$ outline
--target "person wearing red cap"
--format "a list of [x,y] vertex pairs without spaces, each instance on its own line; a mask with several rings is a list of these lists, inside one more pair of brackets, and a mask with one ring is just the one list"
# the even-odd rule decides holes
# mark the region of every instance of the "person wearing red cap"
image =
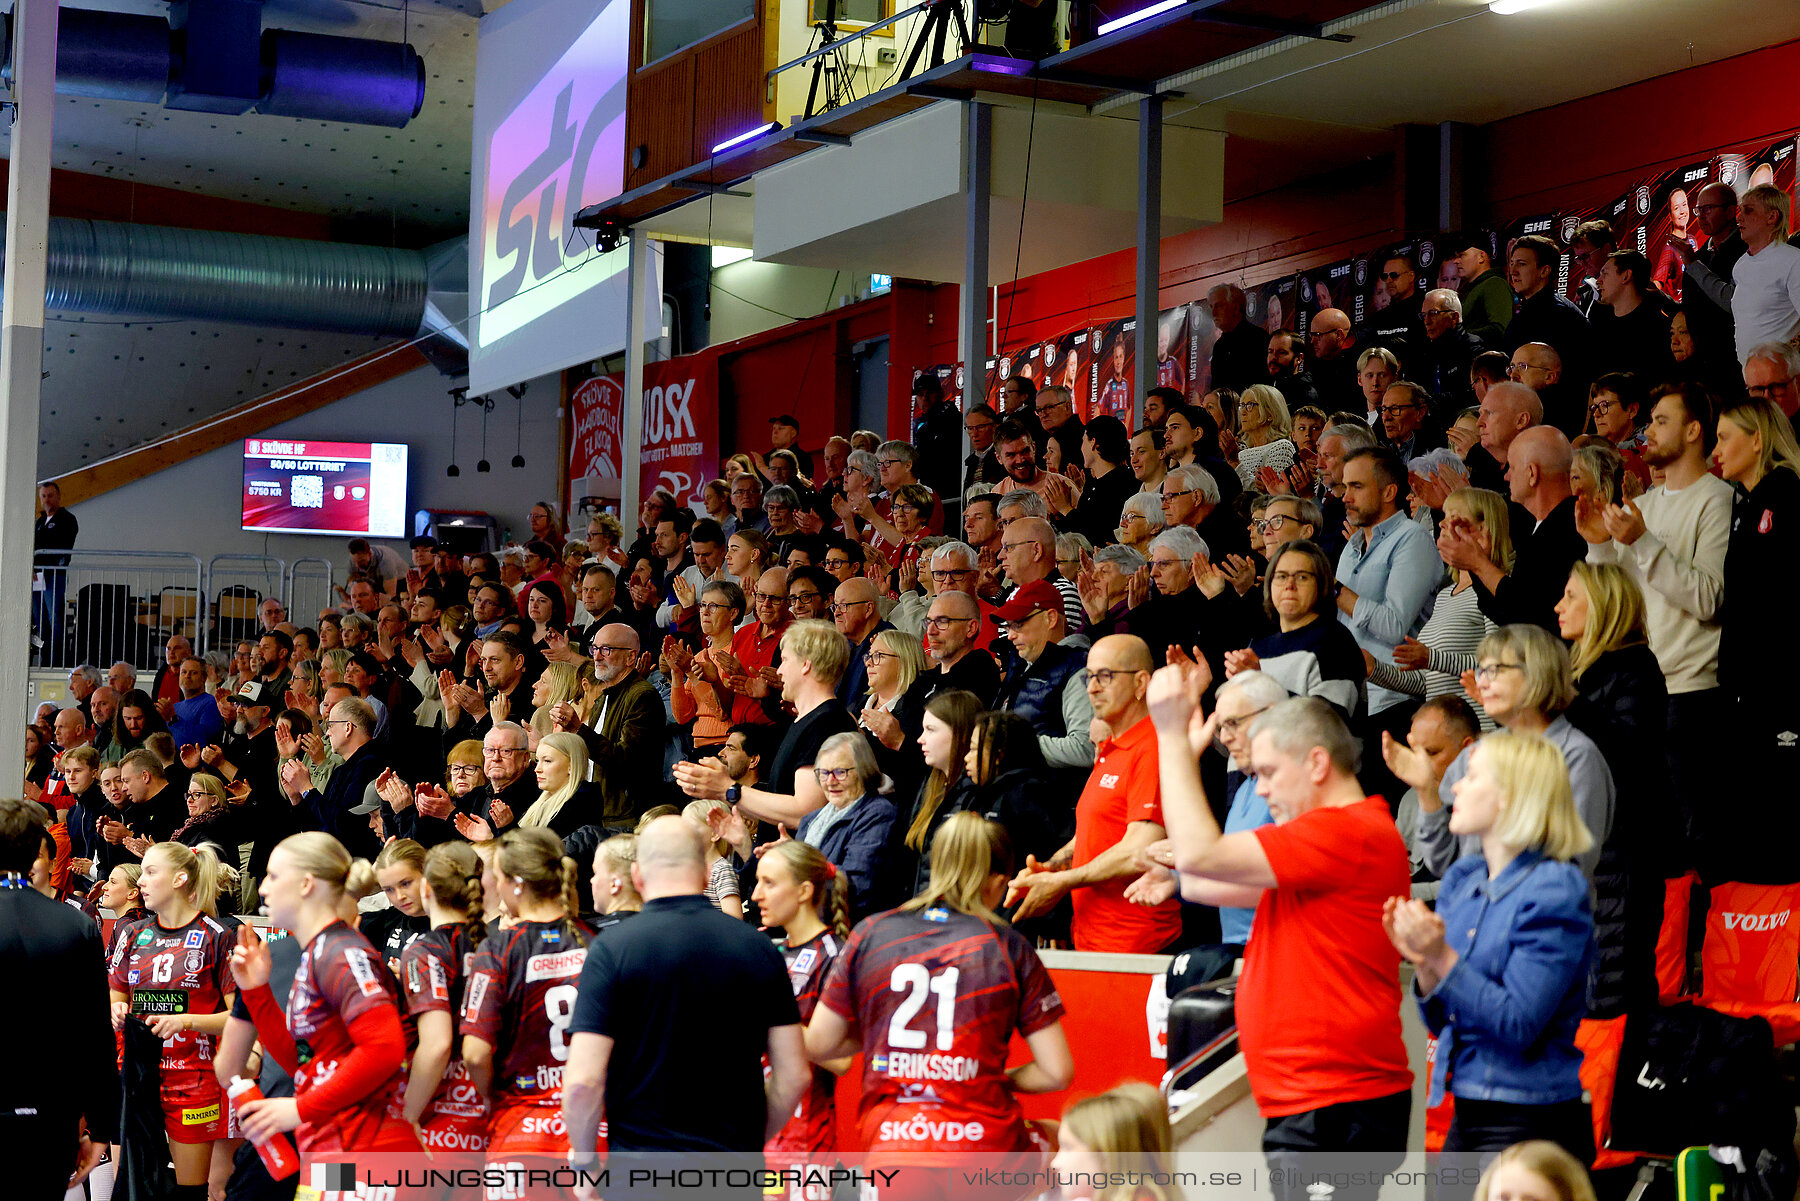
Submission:
[[991,617],[1018,655],[994,698],[992,708],[1016,713],[1032,724],[1047,764],[1061,775],[1080,776],[1066,781],[1074,793],[1093,766],[1095,754],[1090,732],[1094,714],[1085,679],[1085,647],[1065,644],[1067,628],[1061,605],[1061,593],[1047,581],[1041,580],[1022,585]]

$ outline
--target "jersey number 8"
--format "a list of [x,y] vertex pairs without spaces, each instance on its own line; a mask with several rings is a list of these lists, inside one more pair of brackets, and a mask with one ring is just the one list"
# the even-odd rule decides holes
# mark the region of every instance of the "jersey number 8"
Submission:
[[549,1038],[552,1055],[559,1062],[567,1061],[568,1053],[568,1031],[578,993],[576,985],[562,984],[547,988],[544,997],[546,1015],[550,1025]]
[[890,980],[890,991],[907,993],[893,1014],[889,1024],[888,1043],[890,1047],[917,1050],[926,1047],[927,1037],[925,1032],[910,1028],[910,1024],[926,1005],[929,993],[937,995],[936,1049],[947,1052],[952,1048],[956,988],[960,972],[958,967],[948,967],[933,976],[923,964],[905,963],[894,968]]

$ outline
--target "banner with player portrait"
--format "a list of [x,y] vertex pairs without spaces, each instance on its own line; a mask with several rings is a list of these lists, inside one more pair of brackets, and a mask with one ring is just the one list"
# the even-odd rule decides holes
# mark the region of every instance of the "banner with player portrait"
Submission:
[[1136,318],[1126,318],[1106,324],[1100,332],[1100,348],[1092,377],[1089,415],[1110,414],[1131,425],[1136,372],[1135,353]]
[[1190,404],[1209,391],[1211,382],[1210,365],[1212,353],[1219,334],[1213,319],[1209,302],[1202,300],[1189,304],[1186,322],[1189,360],[1192,366],[1186,391]]
[[1267,333],[1288,332],[1295,330],[1298,318],[1298,276],[1287,276],[1261,285],[1247,296],[1247,319]]
[[1677,304],[1682,300],[1683,262],[1671,240],[1676,238],[1696,250],[1706,240],[1694,217],[1694,207],[1700,190],[1711,181],[1715,160],[1708,159],[1682,166],[1665,173],[1651,185],[1651,211],[1647,220],[1639,227],[1640,249],[1652,263],[1651,283]]
[[1190,383],[1195,375],[1194,348],[1190,333],[1190,306],[1183,305],[1159,312],[1156,337],[1157,351],[1156,377],[1152,387],[1172,387],[1185,397],[1189,395]]

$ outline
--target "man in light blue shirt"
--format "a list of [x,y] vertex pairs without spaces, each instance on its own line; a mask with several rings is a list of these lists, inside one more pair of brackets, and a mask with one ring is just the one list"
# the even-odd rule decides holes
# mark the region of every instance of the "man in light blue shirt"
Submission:
[[[1341,619],[1362,648],[1380,662],[1393,663],[1393,647],[1418,630],[1430,613],[1435,594],[1446,579],[1444,565],[1430,534],[1399,507],[1407,469],[1394,452],[1381,446],[1354,451],[1344,463],[1344,501],[1348,524],[1354,529],[1338,564],[1338,603]],[[1370,718],[1408,699],[1404,694],[1370,684],[1367,701]]]

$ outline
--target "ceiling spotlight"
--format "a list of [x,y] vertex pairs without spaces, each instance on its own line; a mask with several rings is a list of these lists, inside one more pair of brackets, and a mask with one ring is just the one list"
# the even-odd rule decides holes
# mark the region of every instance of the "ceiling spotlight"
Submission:
[[447,477],[455,478],[460,476],[460,469],[454,462],[447,467]]
[[1490,12],[1499,15],[1512,15],[1538,7],[1547,2],[1547,0],[1493,0],[1489,5]]
[[484,458],[478,461],[476,468],[478,473],[485,473],[490,472],[491,466],[488,460]]
[[524,468],[526,464],[522,454],[515,454],[512,459],[511,466],[516,469]]

